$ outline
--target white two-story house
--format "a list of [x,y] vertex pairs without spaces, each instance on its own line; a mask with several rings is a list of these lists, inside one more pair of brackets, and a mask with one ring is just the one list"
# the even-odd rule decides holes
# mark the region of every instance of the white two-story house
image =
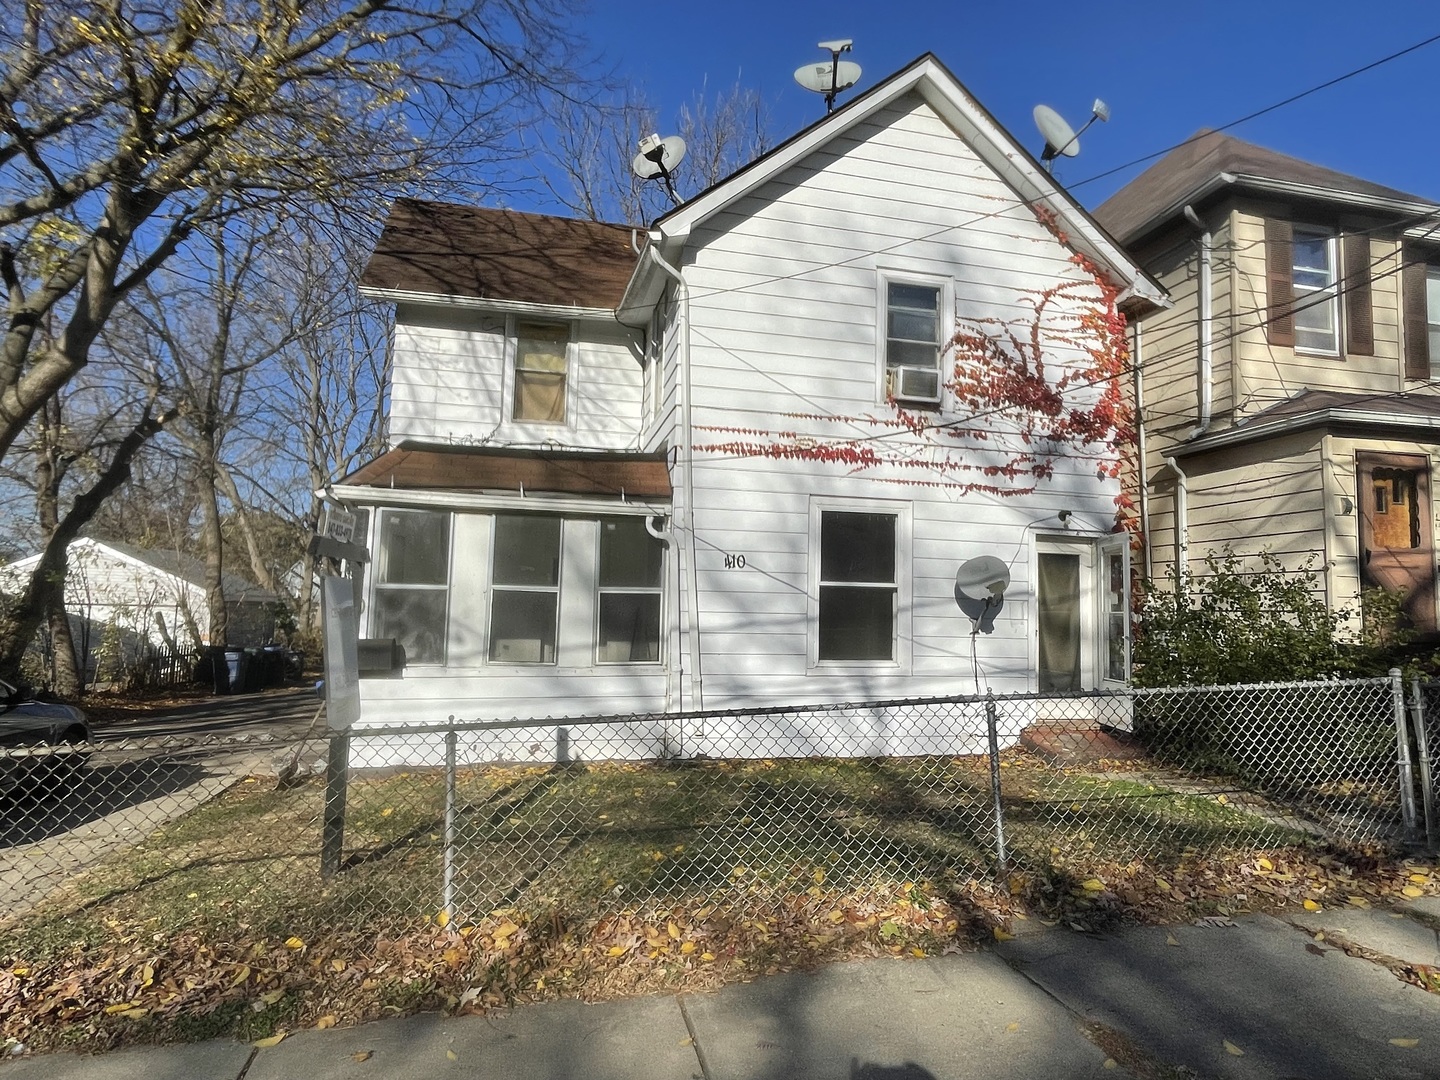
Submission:
[[[361,680],[364,723],[670,712],[996,691],[1063,691],[1121,683],[1126,675],[1128,529],[1121,474],[1131,464],[1125,320],[1164,304],[1162,292],[933,56],[924,56],[709,190],[640,229],[500,210],[407,201],[396,203],[364,277],[364,293],[396,304],[389,451],[334,486],[338,501],[370,510],[363,636],[400,639],[408,658],[400,678]],[[986,554],[1010,569],[1003,600],[973,621],[956,603],[956,570]]]

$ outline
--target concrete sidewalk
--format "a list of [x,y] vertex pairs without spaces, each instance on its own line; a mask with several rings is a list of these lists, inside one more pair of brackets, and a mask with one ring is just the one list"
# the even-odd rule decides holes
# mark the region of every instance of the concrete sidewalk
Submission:
[[[1385,964],[1425,963],[1439,940],[1425,917],[1440,915],[1433,902],[1406,917],[1352,909],[1317,915],[1307,927],[1257,915],[1226,925],[1144,928],[1094,936],[1055,930],[1025,935],[992,950],[923,960],[853,962],[728,987],[711,994],[644,998],[598,1005],[562,1002],[520,1008],[484,1017],[414,1016],[352,1028],[301,1032],[266,1050],[225,1041],[87,1057],[52,1055],[0,1065],[0,1080],[242,1080],[482,1077],[507,1080],[1009,1080],[1114,1077],[1308,1078],[1312,1080],[1440,1077],[1440,997],[1402,983]],[[1376,956],[1358,959],[1330,946],[1331,936]]]

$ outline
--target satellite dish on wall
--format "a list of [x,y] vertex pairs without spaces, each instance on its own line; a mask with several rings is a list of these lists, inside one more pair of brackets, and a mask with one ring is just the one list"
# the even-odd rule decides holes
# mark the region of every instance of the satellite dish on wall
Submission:
[[1011,581],[1009,567],[999,558],[992,556],[981,556],[966,561],[957,571],[955,585],[957,596],[984,603],[999,603]]
[[1109,106],[1102,100],[1097,98],[1092,105],[1092,114],[1084,126],[1077,133],[1055,109],[1042,104],[1036,106],[1033,111],[1034,122],[1045,140],[1045,146],[1040,157],[1049,172],[1054,160],[1057,156],[1076,157],[1080,151],[1079,138],[1097,119],[1106,123],[1110,116]]
[[841,54],[851,51],[854,42],[849,39],[819,42],[818,47],[831,53],[831,59],[801,66],[794,73],[795,81],[803,88],[825,96],[827,114],[832,111],[835,98],[838,93],[855,85],[861,77],[862,68],[854,62],[840,60]]
[[683,161],[686,153],[686,142],[679,136],[660,137],[655,133],[640,139],[637,155],[632,159],[632,172],[642,180],[660,179],[672,200],[678,205],[681,201],[675,190],[671,177],[674,169]]

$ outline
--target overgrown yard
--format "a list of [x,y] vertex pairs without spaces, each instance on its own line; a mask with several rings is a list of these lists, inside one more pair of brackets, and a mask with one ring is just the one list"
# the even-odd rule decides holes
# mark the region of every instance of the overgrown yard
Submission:
[[323,781],[280,789],[272,779],[250,778],[89,872],[28,917],[0,931],[0,1036],[34,1048],[234,1035],[251,1039],[423,1007],[469,1009],[554,996],[602,997],[660,988],[695,988],[851,955],[927,954],[1006,934],[1027,917],[1094,928],[1124,920],[1165,921],[1299,904],[1374,903],[1438,890],[1435,865],[1364,853],[1330,854],[1276,814],[1133,767],[1060,768],[1021,750],[1001,760],[1010,868],[999,881],[988,769],[984,758],[766,761],[461,769],[454,798],[453,907],[443,908],[446,791],[441,772],[405,771],[351,780],[343,869],[327,882],[319,876]]

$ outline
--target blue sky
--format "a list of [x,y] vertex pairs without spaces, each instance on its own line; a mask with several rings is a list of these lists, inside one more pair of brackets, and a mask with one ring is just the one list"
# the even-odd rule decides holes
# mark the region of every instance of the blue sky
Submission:
[[[1031,0],[984,3],[724,0],[710,5],[594,0],[580,29],[618,75],[642,87],[648,100],[669,117],[708,82],[712,89],[739,81],[760,91],[772,107],[777,136],[787,136],[823,114],[823,100],[793,84],[793,69],[823,56],[814,43],[831,38],[854,38],[853,59],[864,68],[860,91],[927,51],[933,51],[1032,153],[1042,145],[1030,118],[1034,104],[1049,103],[1079,127],[1096,96],[1107,100],[1114,117],[1086,134],[1079,158],[1062,163],[1056,175],[1092,208],[1144,167],[1086,184],[1087,178],[1182,140],[1204,126],[1218,126],[1440,32],[1440,7],[1431,0],[1343,3],[1332,0],[1215,0],[1194,4]],[[1436,135],[1440,42],[1233,130],[1238,137],[1426,197],[1440,199],[1440,144]]]

